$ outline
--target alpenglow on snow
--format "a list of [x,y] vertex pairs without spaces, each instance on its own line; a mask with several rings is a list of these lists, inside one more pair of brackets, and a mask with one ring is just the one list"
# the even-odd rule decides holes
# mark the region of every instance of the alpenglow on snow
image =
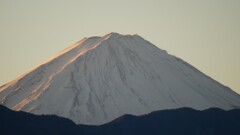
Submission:
[[103,124],[125,114],[142,115],[158,110],[188,107],[200,110],[215,107],[227,110],[240,107],[240,96],[227,87],[226,87],[207,76],[192,66],[180,59],[169,54],[165,51],[158,48],[138,35],[122,35],[115,33],[111,33],[101,37],[95,37],[85,38],[67,48],[37,68],[7,84],[0,87],[0,100],[1,104],[15,110],[19,110],[29,112],[36,114],[54,114],[68,118],[79,124],[87,124],[96,125]]

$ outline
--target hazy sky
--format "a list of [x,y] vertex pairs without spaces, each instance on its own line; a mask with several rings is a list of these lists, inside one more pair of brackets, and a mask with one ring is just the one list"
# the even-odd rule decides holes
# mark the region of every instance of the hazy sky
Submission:
[[95,36],[102,36],[110,32],[117,32],[123,34],[138,34],[159,47],[180,58],[186,61],[214,79],[240,93],[240,0],[0,0],[0,86],[8,82],[38,65],[68,46],[84,37]]

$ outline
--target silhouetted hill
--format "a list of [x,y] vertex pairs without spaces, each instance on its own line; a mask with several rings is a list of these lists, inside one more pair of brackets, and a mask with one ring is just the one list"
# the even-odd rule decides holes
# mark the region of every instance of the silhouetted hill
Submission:
[[99,127],[99,132],[105,135],[150,135],[148,134],[157,135],[161,134],[166,135],[240,135],[240,110],[236,110],[226,111],[219,109],[214,108],[202,111],[198,111],[188,108],[182,108],[180,109],[167,110],[161,111],[157,111],[149,114],[137,117],[127,115],[117,119],[107,124],[103,125]]
[[53,115],[34,115],[29,113],[23,112],[16,112],[9,109],[3,106],[0,106],[0,131],[1,135],[68,135],[73,135],[79,133],[79,127],[74,123],[71,120]]
[[184,108],[168,110],[158,111],[142,116],[124,115],[118,118],[113,121],[103,125],[97,126],[77,125],[70,120],[60,117],[52,115],[35,115],[23,112],[16,112],[9,109],[3,106],[0,106],[0,131],[2,135],[12,134],[37,135],[95,135],[240,135],[240,110],[238,109],[227,111],[215,108],[208,109],[203,111],[199,111],[188,108]]

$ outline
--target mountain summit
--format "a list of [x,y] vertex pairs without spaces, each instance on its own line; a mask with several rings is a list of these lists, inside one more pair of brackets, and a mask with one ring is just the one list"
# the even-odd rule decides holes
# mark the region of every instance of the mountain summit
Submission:
[[168,54],[167,52],[158,48],[138,35],[122,35],[115,33],[111,33],[101,37],[95,37],[85,38],[62,51],[45,63],[35,69],[0,88],[0,103],[15,110],[31,112],[35,114],[54,114],[69,118],[77,123],[97,125],[108,122],[122,115],[127,114],[141,115],[158,110],[186,107],[202,110],[207,108],[216,107],[227,110],[240,107],[240,96],[236,93],[205,75],[192,66],[180,59]]

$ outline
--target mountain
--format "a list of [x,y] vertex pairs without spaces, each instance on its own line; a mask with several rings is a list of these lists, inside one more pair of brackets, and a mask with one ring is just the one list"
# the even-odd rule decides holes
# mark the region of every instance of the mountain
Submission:
[[78,125],[74,124],[71,120],[64,118],[52,115],[35,115],[24,112],[16,112],[9,109],[3,106],[0,106],[0,128],[1,134],[8,135],[18,134],[31,135],[65,135],[69,134],[74,135],[158,135],[162,134],[167,135],[240,135],[240,110],[238,109],[227,111],[215,108],[199,111],[193,109],[187,108],[175,109],[158,111],[142,116],[124,115],[106,124],[98,126]]
[[104,125],[99,126],[99,127],[83,129],[85,131],[94,135],[137,135],[238,135],[240,132],[239,128],[240,126],[240,110],[238,109],[227,111],[215,108],[199,111],[189,108],[182,108],[176,109],[157,111],[146,115],[141,116],[125,115],[111,122]]
[[141,115],[149,113],[153,111],[160,110],[187,107],[199,110],[215,107],[227,110],[240,107],[240,96],[227,87],[215,81],[184,61],[174,56],[170,55],[165,51],[158,48],[138,35],[122,35],[115,33],[111,33],[101,37],[95,37],[85,38],[62,51],[45,63],[28,73],[1,87],[0,88],[0,103],[14,110],[30,112],[36,114],[53,114],[71,119],[76,123],[96,125],[103,124],[125,114]]
[[65,118],[60,117],[53,115],[36,115],[24,112],[19,112],[13,111],[4,106],[0,105],[0,131],[2,135],[65,135],[69,134],[72,135],[76,135],[83,132],[74,122]]

